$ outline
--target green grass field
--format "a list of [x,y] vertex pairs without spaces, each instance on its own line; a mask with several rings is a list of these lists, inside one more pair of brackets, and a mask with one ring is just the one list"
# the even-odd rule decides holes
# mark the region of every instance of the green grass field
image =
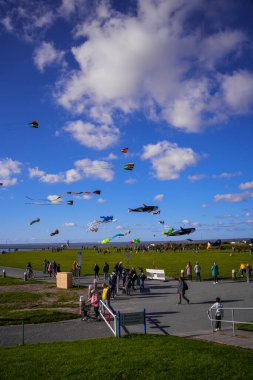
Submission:
[[[128,262],[123,249],[119,252],[114,249],[107,250],[111,253],[103,254],[91,249],[87,250],[83,250],[82,261],[82,275],[89,275],[93,274],[93,270],[95,263],[99,263],[101,274],[105,260],[109,263],[111,271],[117,262],[122,261],[125,267],[137,267],[141,266],[145,269],[150,268],[165,269],[166,277],[179,277],[181,268],[184,268],[189,260],[194,266],[197,260],[200,264],[202,269],[202,278],[206,280],[211,279],[211,273],[210,268],[215,260],[219,266],[220,278],[226,279],[230,279],[232,269],[239,271],[240,263],[249,263],[253,268],[253,257],[249,253],[248,247],[240,253],[236,253],[230,257],[231,249],[229,245],[227,249],[219,250],[200,250],[197,254],[193,250],[185,251],[174,251],[169,250],[165,252],[158,252],[154,251],[133,253]],[[28,261],[30,260],[35,270],[43,270],[43,262],[45,258],[51,261],[55,260],[58,263],[60,263],[62,271],[70,271],[72,266],[72,262],[77,259],[77,250],[64,250],[60,252],[43,251],[17,252],[12,252],[0,255],[0,265],[9,267],[25,268]]]
[[1,379],[97,379],[155,379],[192,380],[203,379],[230,380],[251,378],[253,355],[252,351],[233,347],[169,336],[148,335],[148,336],[133,335],[122,338],[107,338],[74,342],[59,342],[0,349],[1,358],[0,365]]

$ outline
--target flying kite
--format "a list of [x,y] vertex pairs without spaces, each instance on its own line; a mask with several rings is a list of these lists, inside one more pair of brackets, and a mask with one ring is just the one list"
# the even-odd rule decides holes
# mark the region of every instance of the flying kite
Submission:
[[143,207],[139,207],[134,209],[128,208],[128,212],[148,212],[148,213],[158,210],[158,206],[149,206],[145,204],[143,204]]
[[[27,196],[25,197],[28,199],[33,201],[35,202],[29,202],[25,204],[43,205],[63,205],[63,200],[62,202],[61,196],[57,196],[57,197],[52,199],[38,198],[31,198]],[[71,200],[69,200],[65,202],[67,203],[65,204],[69,205],[73,205],[74,202]]]
[[130,244],[136,244],[140,243],[140,239],[138,238],[134,238],[136,239],[132,239],[130,242]]
[[54,236],[58,234],[59,234],[59,230],[57,228],[54,232],[50,233],[50,236]]
[[130,170],[130,171],[134,169],[135,164],[133,163],[129,163],[125,164],[123,168],[125,169],[123,170]]
[[88,228],[88,231],[95,232],[99,231],[98,230],[98,226],[101,224],[105,223],[116,222],[116,219],[113,219],[113,216],[101,216],[100,218],[103,220],[94,220],[90,222],[87,224]]
[[106,244],[110,242],[110,238],[106,238],[100,242],[102,243],[100,244]]
[[160,210],[156,211],[151,214],[154,215],[160,214]]
[[176,236],[187,235],[194,232],[197,229],[195,228],[186,228],[180,227],[180,229],[178,230],[174,230],[173,228],[169,229],[166,233],[164,230],[163,234],[167,236]]
[[221,240],[218,240],[213,243],[209,241],[207,244],[207,249],[216,249],[220,247],[221,245]]
[[28,224],[32,225],[36,223],[40,222],[40,218],[38,218],[33,220]]
[[127,153],[128,151],[128,147],[124,147],[126,148],[122,148],[121,151],[123,153]]
[[39,125],[38,121],[34,120],[33,121],[29,123],[30,127],[34,128],[38,128],[39,126]]
[[[99,195],[101,194],[101,190],[97,190],[93,191],[86,191],[74,192],[70,191],[65,194],[68,194],[76,195],[87,194],[95,194]],[[64,196],[64,192],[61,196],[61,197]]]
[[102,223],[112,222],[113,220],[113,216],[100,216],[101,220],[102,218]]

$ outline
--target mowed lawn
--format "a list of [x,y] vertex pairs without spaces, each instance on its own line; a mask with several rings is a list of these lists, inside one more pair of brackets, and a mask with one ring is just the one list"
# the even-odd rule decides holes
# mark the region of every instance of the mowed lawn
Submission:
[[252,372],[253,352],[249,350],[211,343],[196,341],[178,337],[150,335],[146,336],[134,335],[123,338],[108,338],[71,342],[59,342],[0,349],[1,358],[0,365],[1,379],[115,379],[171,379],[175,380],[190,379],[209,379],[222,380],[247,379],[252,378]]
[[[185,268],[188,261],[194,266],[198,260],[202,270],[202,278],[206,280],[211,279],[211,266],[215,260],[219,267],[220,278],[227,279],[231,278],[232,269],[235,269],[238,274],[240,263],[249,263],[253,268],[253,256],[249,254],[249,248],[245,247],[241,253],[237,252],[231,257],[231,247],[229,244],[226,249],[210,250],[200,250],[197,254],[192,249],[185,251],[176,251],[168,250],[164,252],[149,251],[147,252],[132,252],[128,261],[123,247],[119,252],[114,248],[107,249],[108,253],[98,252],[92,249],[83,249],[81,275],[89,275],[93,274],[93,269],[96,262],[100,267],[101,274],[105,261],[109,262],[111,272],[117,262],[122,261],[125,268],[135,267],[138,271],[138,267],[149,268],[165,269],[166,276],[175,278],[180,275],[180,270]],[[45,258],[50,261],[54,260],[61,265],[61,271],[71,271],[73,261],[77,259],[77,250],[70,249],[57,252],[46,251],[12,252],[0,255],[0,265],[8,267],[26,268],[27,262],[30,261],[35,270],[43,270],[43,262]]]

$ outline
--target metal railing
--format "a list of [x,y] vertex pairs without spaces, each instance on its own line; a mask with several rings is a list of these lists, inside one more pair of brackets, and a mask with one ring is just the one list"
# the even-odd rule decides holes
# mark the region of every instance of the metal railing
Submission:
[[[253,322],[238,320],[236,320],[235,315],[236,312],[238,315],[238,311],[249,311],[253,311],[253,310],[253,308],[223,308],[224,314],[225,315],[229,313],[230,310],[231,312],[231,319],[228,319],[226,316],[226,319],[222,318],[221,321],[223,323],[231,323],[232,325],[233,333],[234,337],[236,334],[235,329],[236,331],[235,326],[237,324],[246,324],[253,325]],[[215,313],[216,309],[214,308],[209,308],[207,312],[208,318],[211,322],[211,327],[213,332],[214,330],[214,322],[216,322]],[[253,312],[252,313],[251,321],[252,319],[253,321]],[[228,313],[226,312],[227,310],[228,312]]]
[[115,336],[117,336],[117,317],[109,307],[101,300],[100,301],[100,315],[101,317],[110,329]]

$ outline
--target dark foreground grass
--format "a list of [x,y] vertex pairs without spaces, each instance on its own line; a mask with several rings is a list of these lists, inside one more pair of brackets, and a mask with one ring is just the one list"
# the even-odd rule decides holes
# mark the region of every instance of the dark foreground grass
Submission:
[[1,357],[0,366],[1,379],[109,379],[153,379],[157,380],[164,379],[180,380],[185,379],[201,379],[230,380],[252,378],[253,351],[248,350],[176,337],[151,335],[145,336],[133,335],[121,339],[109,338],[72,342],[63,342],[33,345],[13,348],[0,348]]

